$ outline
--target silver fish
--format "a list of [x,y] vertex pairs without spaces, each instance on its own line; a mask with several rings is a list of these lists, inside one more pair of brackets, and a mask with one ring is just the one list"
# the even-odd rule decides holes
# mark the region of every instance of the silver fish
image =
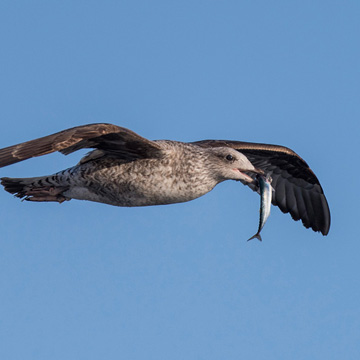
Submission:
[[271,203],[272,199],[272,191],[273,189],[271,185],[272,178],[269,176],[258,175],[257,177],[259,184],[261,200],[260,213],[259,225],[257,233],[247,240],[247,241],[257,238],[260,242],[262,239],[260,233],[266,222],[270,214]]

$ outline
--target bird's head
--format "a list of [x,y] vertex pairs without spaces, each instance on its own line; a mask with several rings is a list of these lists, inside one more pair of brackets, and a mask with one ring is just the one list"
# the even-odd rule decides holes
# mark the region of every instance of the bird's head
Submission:
[[210,157],[211,159],[212,167],[211,171],[214,171],[214,173],[219,179],[219,181],[230,180],[241,180],[250,183],[254,181],[246,172],[255,173],[261,173],[262,171],[255,168],[246,156],[234,149],[227,147],[217,147],[208,149],[211,155]]

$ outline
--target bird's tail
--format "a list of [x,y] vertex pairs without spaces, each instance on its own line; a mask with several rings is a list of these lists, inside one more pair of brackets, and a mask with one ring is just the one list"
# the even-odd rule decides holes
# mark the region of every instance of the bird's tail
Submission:
[[4,177],[0,179],[1,183],[6,191],[24,200],[31,201],[36,201],[40,202],[45,201],[55,201],[60,203],[66,200],[71,200],[65,197],[62,193],[70,188],[67,186],[63,186],[59,185],[56,181],[56,176],[41,176],[43,177],[21,178],[12,178]]

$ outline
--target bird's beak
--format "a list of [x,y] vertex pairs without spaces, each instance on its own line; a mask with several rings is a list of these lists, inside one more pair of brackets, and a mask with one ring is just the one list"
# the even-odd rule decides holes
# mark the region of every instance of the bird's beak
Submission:
[[254,179],[245,173],[254,173],[260,175],[264,175],[264,171],[260,169],[256,168],[255,168],[251,170],[245,170],[239,169],[240,172],[246,177],[243,179],[249,183],[256,183],[257,181],[258,180]]
[[254,168],[254,170],[247,171],[250,172],[255,173],[260,175],[264,175],[265,174],[263,170],[262,169]]

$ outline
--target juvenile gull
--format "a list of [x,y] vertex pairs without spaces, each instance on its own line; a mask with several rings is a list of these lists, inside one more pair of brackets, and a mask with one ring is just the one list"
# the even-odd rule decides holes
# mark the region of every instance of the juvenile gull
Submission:
[[283,146],[223,140],[206,140],[188,143],[166,140],[150,141],[125,128],[110,124],[91,124],[72,128],[48,136],[0,149],[0,167],[57,151],[66,155],[83,148],[95,149],[85,156],[74,167],[46,176],[27,178],[1,178],[1,183],[8,192],[29,201],[53,201],[60,202],[73,199],[94,201],[119,206],[143,206],[169,204],[189,201],[208,193],[219,183],[226,180],[237,180],[258,192],[258,184],[255,179],[257,173],[265,173],[272,177],[273,196],[272,203],[277,206],[285,213],[289,212],[294,220],[302,220],[304,226],[327,235],[330,227],[330,212],[323,190],[317,178],[304,160],[293,151]]

